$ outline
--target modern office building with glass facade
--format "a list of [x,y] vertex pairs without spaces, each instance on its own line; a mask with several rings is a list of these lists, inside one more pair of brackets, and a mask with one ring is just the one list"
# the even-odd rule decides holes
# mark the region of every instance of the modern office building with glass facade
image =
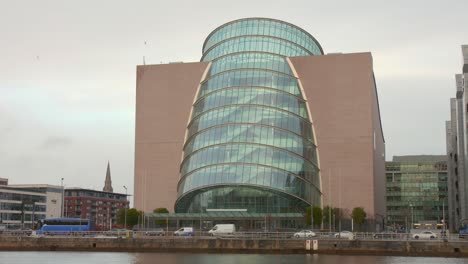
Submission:
[[384,143],[370,53],[340,54],[325,55],[318,41],[311,35],[297,26],[278,20],[263,18],[248,18],[233,21],[220,26],[208,35],[203,46],[201,61],[196,63],[177,63],[137,66],[137,73],[134,203],[137,208],[149,212],[158,207],[164,207],[179,213],[203,213],[211,210],[244,211],[251,213],[303,213],[306,207],[327,205],[344,208],[364,207],[372,218],[384,204]]
[[449,223],[448,210],[447,161],[447,156],[427,155],[420,156],[393,156],[393,162],[386,162],[386,201],[388,226],[398,230],[408,230],[422,223],[434,223],[436,224]]
[[468,144],[467,140],[468,110],[468,45],[461,46],[463,60],[462,73],[455,75],[456,97],[450,99],[450,120],[446,122],[446,141],[448,165],[449,199],[449,210],[450,218],[454,220],[450,224],[450,228],[453,232],[458,229],[462,220],[468,219]]

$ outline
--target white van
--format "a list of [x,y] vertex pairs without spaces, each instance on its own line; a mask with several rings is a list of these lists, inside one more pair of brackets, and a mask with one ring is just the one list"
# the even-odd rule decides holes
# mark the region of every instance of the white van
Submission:
[[192,227],[184,227],[174,232],[174,236],[194,236],[194,231]]
[[230,234],[232,234],[237,231],[234,224],[217,224],[210,230],[207,232],[212,236]]

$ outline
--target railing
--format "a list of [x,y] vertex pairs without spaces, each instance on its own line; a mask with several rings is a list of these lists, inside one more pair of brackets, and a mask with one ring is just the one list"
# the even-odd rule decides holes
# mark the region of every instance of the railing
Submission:
[[314,234],[297,232],[241,232],[225,233],[213,235],[205,231],[196,231],[191,234],[177,235],[172,231],[151,230],[145,231],[117,230],[119,231],[98,231],[76,232],[46,232],[40,235],[32,230],[0,230],[0,237],[58,237],[115,238],[128,238],[151,239],[188,239],[192,238],[215,239],[270,239],[279,240],[283,239],[294,240],[338,240],[355,240],[378,241],[440,241],[451,241],[468,242],[468,237],[461,237],[457,234],[449,234],[445,236],[441,236],[441,234],[434,234],[434,238],[419,236],[417,234],[401,233],[368,233],[364,232],[344,233],[326,232],[314,232]]

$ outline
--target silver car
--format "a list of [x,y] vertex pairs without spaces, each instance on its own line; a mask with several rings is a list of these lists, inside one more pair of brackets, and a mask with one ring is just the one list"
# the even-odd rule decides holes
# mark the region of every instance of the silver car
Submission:
[[297,238],[309,238],[316,237],[316,235],[313,231],[309,230],[302,230],[294,234],[294,237]]
[[424,231],[424,232],[413,234],[412,237],[414,239],[434,239],[438,237],[436,233],[429,231]]
[[351,238],[353,235],[353,233],[349,231],[342,231],[340,232],[335,234],[334,237],[337,238]]
[[165,236],[165,231],[161,228],[157,228],[152,230],[148,230],[145,232],[145,236]]

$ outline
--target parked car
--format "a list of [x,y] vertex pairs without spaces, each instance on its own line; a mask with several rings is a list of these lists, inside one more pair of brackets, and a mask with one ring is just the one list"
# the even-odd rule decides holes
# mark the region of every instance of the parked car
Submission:
[[210,230],[207,232],[212,236],[221,235],[225,235],[227,234],[232,235],[236,230],[236,228],[234,224],[217,224]]
[[437,234],[431,231],[422,231],[424,232],[413,234],[412,237],[414,239],[434,239],[438,237]]
[[342,231],[338,233],[335,233],[334,237],[337,238],[351,238],[353,237],[353,233],[349,231]]
[[174,232],[174,236],[194,236],[194,229],[191,227],[184,227]]
[[165,232],[164,229],[160,228],[155,228],[157,229],[149,230],[145,231],[145,236],[165,236]]
[[309,238],[316,237],[316,235],[313,231],[309,230],[302,230],[294,234],[294,237],[297,238]]
[[119,229],[116,228],[112,229],[105,234],[108,236],[115,236],[123,238],[128,237],[133,237],[133,232],[132,230],[124,229]]

